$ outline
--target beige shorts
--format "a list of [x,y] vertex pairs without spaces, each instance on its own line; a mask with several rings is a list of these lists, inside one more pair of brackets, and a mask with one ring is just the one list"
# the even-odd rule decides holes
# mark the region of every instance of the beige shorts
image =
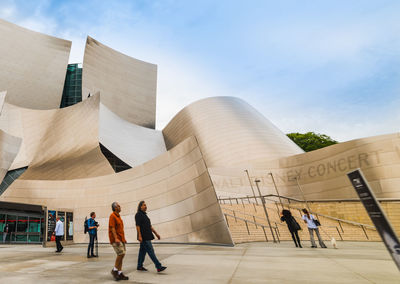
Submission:
[[112,244],[113,247],[115,251],[118,256],[124,255],[126,254],[126,250],[125,243],[120,242],[119,244],[115,243]]

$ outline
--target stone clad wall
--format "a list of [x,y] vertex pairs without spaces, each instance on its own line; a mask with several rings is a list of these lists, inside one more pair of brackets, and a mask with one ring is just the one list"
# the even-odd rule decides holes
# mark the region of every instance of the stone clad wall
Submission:
[[[361,202],[355,202],[310,202],[309,204],[312,210],[319,213],[338,218],[365,224],[373,225],[373,224],[367,212]],[[398,201],[381,201],[380,203],[382,208],[397,234],[400,235],[400,200]]]
[[[378,198],[400,198],[400,137],[398,133],[348,141],[310,152],[270,161],[261,159],[252,163],[253,168],[248,168],[253,184],[255,178],[260,179],[260,189],[263,194],[277,194],[270,174],[271,172],[281,195],[295,198],[303,199],[296,180],[297,179],[307,199],[339,199],[358,198],[346,174],[360,167]],[[210,173],[217,191],[221,196],[244,195],[252,195],[248,179],[243,168],[229,168],[215,167],[210,169]]]

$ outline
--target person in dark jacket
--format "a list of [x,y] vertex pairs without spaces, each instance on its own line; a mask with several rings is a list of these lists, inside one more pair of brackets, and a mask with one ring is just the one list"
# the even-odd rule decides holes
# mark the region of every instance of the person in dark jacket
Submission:
[[145,201],[140,201],[138,205],[137,212],[135,216],[136,225],[137,233],[137,238],[140,244],[140,248],[138,258],[137,270],[142,271],[147,271],[147,269],[143,267],[143,263],[145,259],[146,253],[148,254],[151,259],[154,263],[158,272],[161,272],[167,268],[161,264],[158,260],[156,256],[151,242],[154,238],[153,233],[154,233],[160,241],[160,236],[151,225],[151,222],[146,212],[147,208]]
[[281,213],[281,221],[287,222],[286,223],[291,234],[291,235],[296,247],[302,248],[300,240],[298,233],[298,230],[302,230],[300,226],[292,215],[290,211],[284,209]]

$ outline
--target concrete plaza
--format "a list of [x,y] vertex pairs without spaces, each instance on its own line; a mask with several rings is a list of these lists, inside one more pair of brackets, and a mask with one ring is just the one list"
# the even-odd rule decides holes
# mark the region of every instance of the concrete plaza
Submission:
[[[156,253],[163,265],[168,267],[166,271],[158,274],[150,260],[146,257],[145,266],[150,271],[144,272],[136,271],[138,245],[132,244],[127,246],[127,255],[124,260],[124,272],[131,279],[126,283],[312,283],[400,283],[400,274],[382,243],[371,243],[353,242],[339,243],[339,249],[310,249],[308,242],[304,242],[305,247],[301,249],[294,248],[292,242],[284,242],[280,244],[264,243],[247,243],[229,247],[194,245],[155,244]],[[99,258],[86,259],[86,245],[66,246],[61,254],[54,253],[54,248],[44,248],[38,245],[0,245],[0,283],[114,283],[110,271],[113,266],[115,255],[110,245],[99,245]]]

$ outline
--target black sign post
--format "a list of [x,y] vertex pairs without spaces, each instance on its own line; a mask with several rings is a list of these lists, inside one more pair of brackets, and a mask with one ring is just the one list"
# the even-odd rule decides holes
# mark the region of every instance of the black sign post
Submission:
[[56,211],[54,210],[48,210],[48,226],[47,241],[51,241],[51,238],[55,230],[56,224]]
[[390,223],[382,209],[373,192],[370,188],[367,182],[360,169],[358,169],[347,174],[353,186],[362,202],[372,221],[380,235],[399,270],[400,270],[400,243]]

